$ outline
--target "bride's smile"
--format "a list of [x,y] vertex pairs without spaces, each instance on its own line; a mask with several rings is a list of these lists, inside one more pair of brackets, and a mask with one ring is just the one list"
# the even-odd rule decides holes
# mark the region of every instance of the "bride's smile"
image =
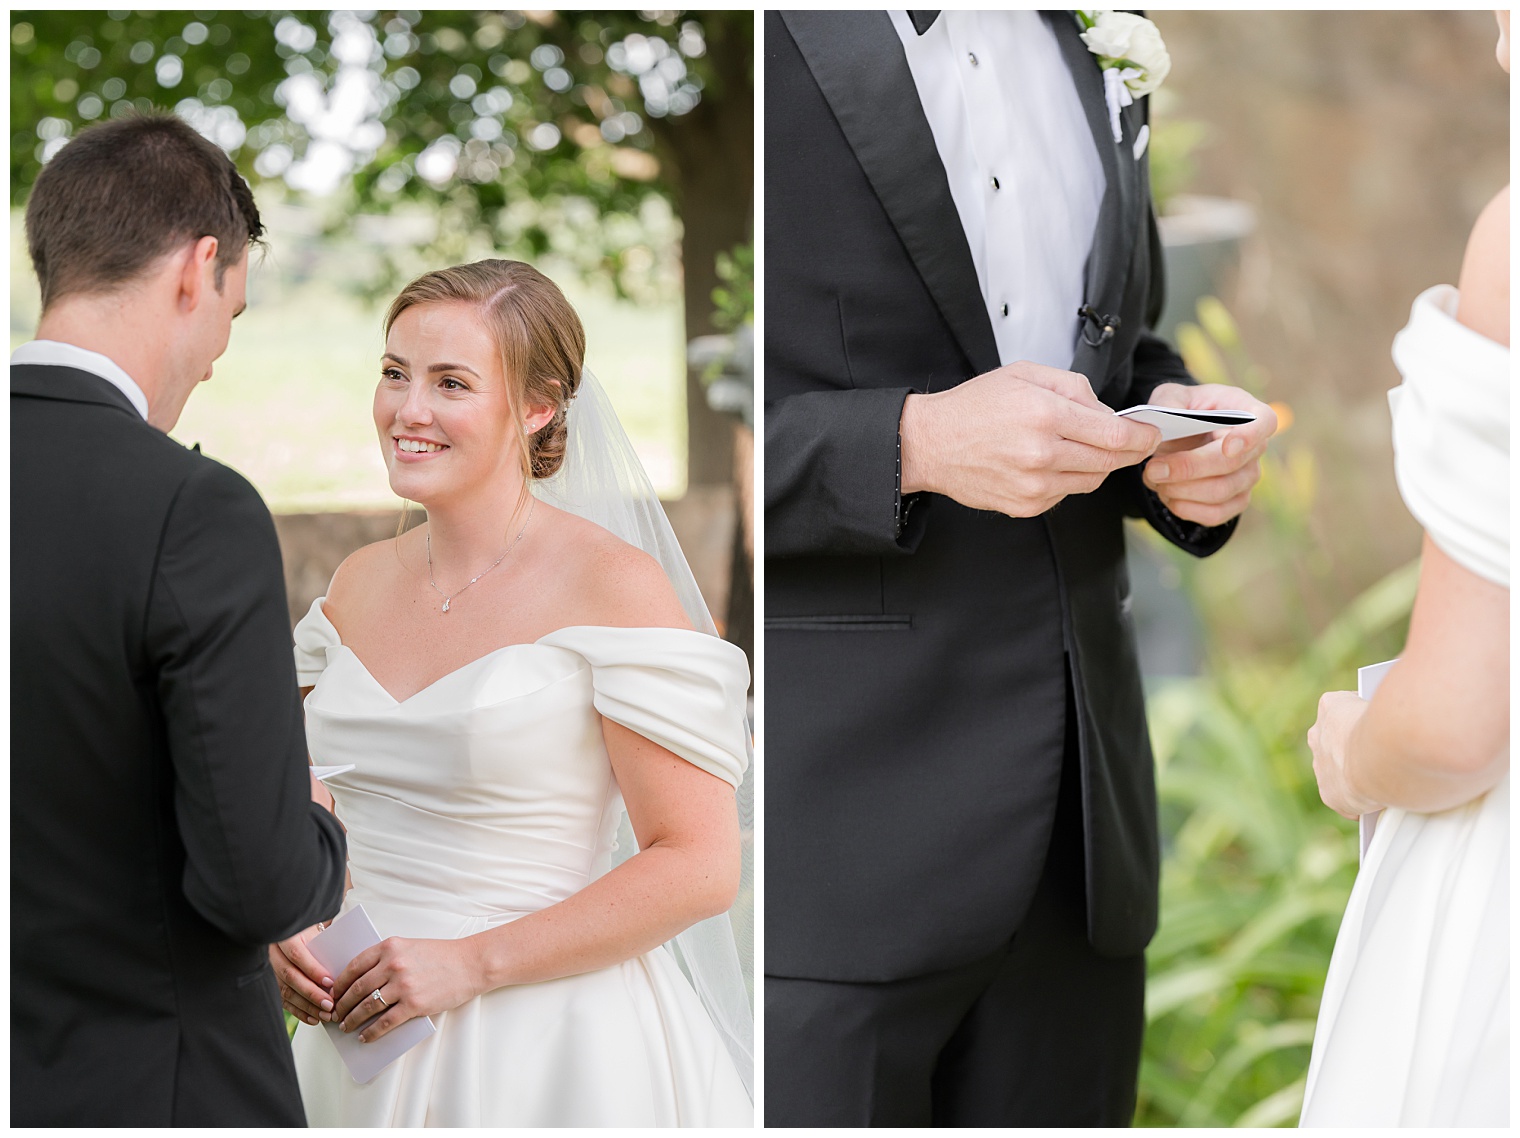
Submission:
[[440,453],[448,449],[447,445],[409,436],[395,436],[398,458],[410,461],[416,460],[416,456],[423,456]]

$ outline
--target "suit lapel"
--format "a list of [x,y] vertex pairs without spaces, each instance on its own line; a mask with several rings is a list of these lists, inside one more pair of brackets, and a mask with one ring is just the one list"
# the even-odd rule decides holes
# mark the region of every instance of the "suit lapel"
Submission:
[[782,17],[860,164],[936,304],[976,375],[999,366],[998,351],[973,261],[940,158],[900,42],[888,16],[881,12],[812,11],[782,13]]
[[141,423],[142,417],[126,395],[112,383],[93,373],[67,366],[44,364],[15,364],[11,366],[12,395],[79,403],[94,403],[122,410]]
[[[1140,232],[1140,206],[1143,200],[1139,180],[1140,163],[1133,160],[1135,110],[1128,110],[1122,117],[1124,137],[1120,144],[1113,141],[1102,74],[1097,61],[1080,38],[1080,30],[1071,11],[1046,11],[1041,13],[1053,30],[1078,91],[1104,171],[1106,186],[1084,279],[1085,302],[1103,314],[1119,314],[1133,249]],[[1095,347],[1085,339],[1080,341],[1072,368],[1088,376],[1097,390],[1109,376],[1108,359],[1113,341]]]

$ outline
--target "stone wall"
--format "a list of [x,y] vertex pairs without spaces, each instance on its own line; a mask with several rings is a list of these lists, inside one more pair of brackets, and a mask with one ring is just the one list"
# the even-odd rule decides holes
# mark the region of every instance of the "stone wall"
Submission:
[[[1151,13],[1168,44],[1174,66],[1152,114],[1201,121],[1209,131],[1190,191],[1239,197],[1255,206],[1260,222],[1223,297],[1238,319],[1247,350],[1271,374],[1271,397],[1292,404],[1296,422],[1280,445],[1308,441],[1321,473],[1314,523],[1321,548],[1302,551],[1305,557],[1328,558],[1331,609],[1419,551],[1419,531],[1399,502],[1392,475],[1386,391],[1399,381],[1388,350],[1417,293],[1437,282],[1455,283],[1470,227],[1483,205],[1509,180],[1508,78],[1495,62],[1496,24],[1488,11],[1164,11]],[[1271,537],[1249,514],[1238,538],[1201,575],[1225,596],[1251,592],[1251,567],[1270,564],[1262,545]],[[1258,612],[1257,637],[1270,640],[1274,614]]]

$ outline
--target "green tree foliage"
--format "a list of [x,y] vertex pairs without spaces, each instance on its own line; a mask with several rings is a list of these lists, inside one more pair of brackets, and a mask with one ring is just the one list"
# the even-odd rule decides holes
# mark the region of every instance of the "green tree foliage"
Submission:
[[[136,107],[172,106],[224,146],[251,180],[286,178],[316,147],[327,164],[351,170],[351,196],[361,210],[386,213],[404,203],[423,202],[439,211],[442,241],[458,243],[464,235],[487,234],[495,246],[537,256],[565,243],[556,231],[595,222],[602,232],[597,266],[627,286],[639,277],[616,259],[649,193],[679,198],[681,186],[666,137],[705,100],[723,99],[725,78],[711,66],[708,38],[714,33],[748,51],[749,14],[718,13],[701,21],[674,13],[619,13],[381,12],[364,19],[349,13],[235,12],[104,12],[92,21],[70,11],[15,12],[12,25],[12,202],[22,203],[45,158],[83,125]],[[335,98],[368,103],[372,112],[341,137],[322,130],[316,114]]]
[[[358,216],[412,211],[435,224],[408,248],[396,248],[359,281],[374,293],[389,288],[421,262],[434,265],[495,250],[534,259],[551,251],[634,296],[677,278],[647,238],[652,207],[667,201],[681,219],[688,338],[710,331],[718,254],[750,239],[753,188],[753,16],[752,12],[277,11],[37,11],[12,13],[11,188],[13,205],[23,202],[44,161],[84,125],[136,108],[170,107],[222,145],[252,181],[310,188],[325,174],[343,186],[331,216],[346,227]],[[727,426],[707,411],[698,379],[688,377],[692,481],[725,483],[731,475]]]
[[754,314],[754,249],[752,244],[744,244],[733,249],[731,253],[720,253],[717,262],[717,275],[724,284],[713,290],[713,301],[715,308],[714,322],[721,328],[731,331],[746,323],[752,323]]

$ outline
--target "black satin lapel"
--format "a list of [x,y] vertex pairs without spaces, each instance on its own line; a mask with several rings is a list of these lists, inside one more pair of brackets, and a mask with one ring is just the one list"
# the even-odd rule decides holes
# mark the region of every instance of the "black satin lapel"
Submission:
[[[1042,14],[1051,26],[1076,85],[1103,167],[1106,183],[1085,278],[1085,301],[1104,315],[1119,313],[1132,252],[1139,235],[1139,163],[1133,160],[1132,113],[1123,115],[1124,141],[1114,144],[1107,107],[1102,74],[1096,59],[1081,40],[1078,25],[1071,11],[1046,11]],[[1106,377],[1107,346],[1096,348],[1080,342],[1073,368],[1088,375],[1099,388],[1099,377]]]
[[897,33],[884,12],[809,11],[781,13],[784,21],[866,175],[975,374],[995,369],[1001,361],[961,221]]
[[117,408],[136,418],[142,417],[123,391],[109,381],[92,373],[68,366],[35,364],[12,364],[11,369],[11,394],[68,402],[93,403]]

